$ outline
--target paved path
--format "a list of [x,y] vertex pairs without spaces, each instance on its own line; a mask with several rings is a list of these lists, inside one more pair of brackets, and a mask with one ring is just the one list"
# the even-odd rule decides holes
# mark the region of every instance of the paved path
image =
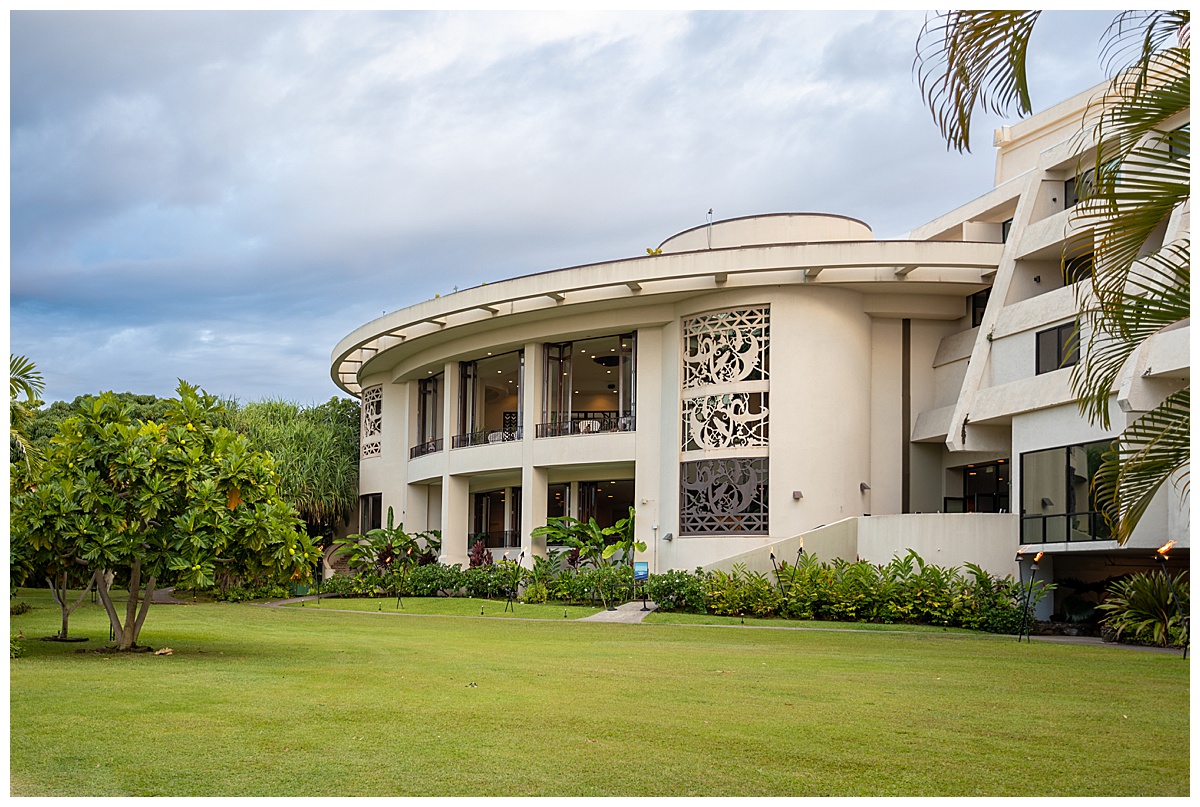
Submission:
[[172,586],[167,588],[156,588],[151,599],[152,604],[159,605],[175,604],[186,605],[192,604],[190,602],[177,599],[172,596],[174,589]]
[[647,614],[657,609],[656,603],[648,601],[643,607],[643,602],[639,600],[620,605],[616,609],[602,611],[594,615],[580,619],[579,621],[633,623],[641,623]]

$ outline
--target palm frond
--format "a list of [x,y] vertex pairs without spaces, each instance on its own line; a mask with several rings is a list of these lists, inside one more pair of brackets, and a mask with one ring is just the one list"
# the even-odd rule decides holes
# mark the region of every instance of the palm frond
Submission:
[[1125,544],[1156,493],[1169,480],[1178,479],[1186,496],[1189,480],[1190,444],[1190,388],[1186,387],[1165,399],[1159,406],[1128,426],[1109,452],[1105,453],[1093,481],[1094,499],[1118,543]]
[[44,389],[44,380],[41,373],[37,371],[34,362],[24,356],[10,354],[10,400],[15,400],[23,394],[28,402],[37,401],[40,405],[40,397]]
[[999,114],[1027,114],[1032,111],[1026,71],[1026,54],[1031,33],[1040,11],[951,11],[941,13],[926,22],[918,38],[915,68],[921,93],[949,147],[962,151],[970,151],[970,124],[975,106]]
[[1180,240],[1135,262],[1124,288],[1102,297],[1092,294],[1088,284],[1079,284],[1078,291],[1080,310],[1078,321],[1084,349],[1080,351],[1080,360],[1072,369],[1071,384],[1078,398],[1080,412],[1106,430],[1110,425],[1109,406],[1110,394],[1125,363],[1142,343],[1158,332],[1190,316],[1190,263],[1189,240]]

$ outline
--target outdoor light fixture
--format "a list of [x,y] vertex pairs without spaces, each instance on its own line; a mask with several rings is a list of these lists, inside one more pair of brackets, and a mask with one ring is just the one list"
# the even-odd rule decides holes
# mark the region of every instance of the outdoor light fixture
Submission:
[[669,532],[663,536],[663,540],[667,542],[671,542],[674,538],[673,533]]
[[799,500],[803,498],[802,492],[798,490],[794,490],[792,493],[793,500]]
[[1166,544],[1158,548],[1154,556],[1155,560],[1161,564],[1161,571],[1167,582],[1171,593],[1171,597],[1175,604],[1176,615],[1184,629],[1184,658],[1186,659],[1190,643],[1190,619],[1183,614],[1180,601],[1174,586],[1173,581],[1166,568],[1166,562],[1170,551],[1177,542],[1169,539]]
[[1043,508],[1051,507],[1055,505],[1049,497],[1043,497],[1041,500],[1041,504]]
[[[1029,585],[1026,591],[1025,601],[1023,609],[1023,622],[1022,629],[1018,636],[1018,643],[1020,643],[1023,634],[1026,639],[1027,643],[1031,642],[1031,622],[1032,592],[1038,568],[1038,564],[1045,552],[1039,551],[1033,559],[1031,566],[1031,571]],[[1019,564],[1024,548],[1018,551],[1016,559]],[[1017,567],[1020,575],[1020,566]]]
[[780,579],[779,571],[774,553],[770,551],[770,557],[775,573],[781,596],[784,596],[784,590],[781,578]]
[[865,482],[860,482],[860,492],[864,493],[872,489],[869,484]]

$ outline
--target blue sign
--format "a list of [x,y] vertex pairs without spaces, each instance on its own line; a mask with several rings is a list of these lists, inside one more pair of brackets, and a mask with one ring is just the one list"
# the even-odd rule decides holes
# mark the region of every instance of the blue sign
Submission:
[[638,562],[634,561],[634,577],[635,581],[641,581],[648,580],[649,575],[648,562]]

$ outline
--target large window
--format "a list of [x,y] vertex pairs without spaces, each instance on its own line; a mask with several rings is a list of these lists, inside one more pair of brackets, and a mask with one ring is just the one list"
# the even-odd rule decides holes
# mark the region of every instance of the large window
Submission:
[[1010,485],[1010,464],[1005,458],[994,462],[969,464],[961,469],[963,495],[959,497],[947,497],[944,501],[944,511],[949,512],[1005,513],[1010,511],[1009,495]]
[[579,493],[579,519],[585,523],[594,518],[601,528],[613,527],[620,520],[628,517],[630,508],[634,505],[634,482],[630,480],[611,480],[595,482],[580,482],[578,487]]
[[523,407],[522,379],[524,360],[523,350],[497,355],[460,363],[459,430],[453,441],[453,448],[513,441],[521,438],[521,414]]
[[382,525],[382,493],[373,493],[360,496],[360,525],[359,534],[364,535],[374,529],[380,529]]
[[417,416],[418,443],[410,450],[410,457],[414,458],[443,450],[441,387],[444,374],[439,373],[418,381]]
[[1036,333],[1036,374],[1043,374],[1078,363],[1078,342],[1075,323],[1067,323],[1057,327]]
[[632,333],[545,345],[545,378],[542,423],[538,426],[537,437],[545,437],[633,430],[635,426],[636,386],[635,356],[636,352],[636,335]]
[[1021,543],[1051,543],[1107,539],[1111,537],[1109,529],[1094,504],[1091,484],[1103,454],[1112,447],[1110,441],[1068,446],[1021,454]]
[[472,542],[482,539],[488,548],[510,548],[520,546],[521,541],[520,530],[520,488],[508,488],[473,494]]

